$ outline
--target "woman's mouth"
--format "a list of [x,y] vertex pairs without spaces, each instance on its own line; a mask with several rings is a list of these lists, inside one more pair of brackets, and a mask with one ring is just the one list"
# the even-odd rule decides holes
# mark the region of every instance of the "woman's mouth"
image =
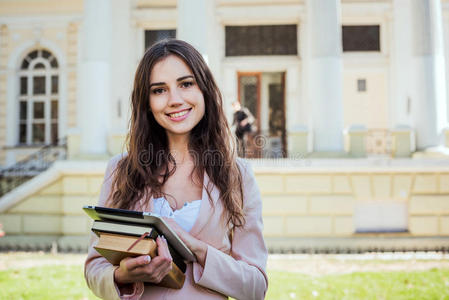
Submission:
[[181,121],[185,119],[188,115],[191,110],[191,108],[188,109],[174,113],[167,114],[170,120],[175,121]]

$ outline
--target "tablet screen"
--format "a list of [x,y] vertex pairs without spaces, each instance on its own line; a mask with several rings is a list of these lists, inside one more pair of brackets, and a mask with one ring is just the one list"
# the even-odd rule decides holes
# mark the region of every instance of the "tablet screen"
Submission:
[[97,220],[108,221],[108,220],[126,223],[130,223],[147,224],[155,227],[157,231],[165,236],[169,244],[187,261],[196,261],[196,258],[179,237],[159,215],[150,213],[127,210],[93,206],[84,206],[83,209],[93,220]]

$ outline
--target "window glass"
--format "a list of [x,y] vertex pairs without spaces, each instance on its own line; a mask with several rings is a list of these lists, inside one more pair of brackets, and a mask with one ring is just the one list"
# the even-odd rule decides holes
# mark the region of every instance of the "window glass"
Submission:
[[29,65],[29,61],[26,59],[24,59],[21,66],[21,69],[27,69]]
[[34,95],[45,94],[45,76],[34,76],[33,79],[33,93]]
[[36,69],[45,69],[45,65],[42,63],[38,63],[33,67]]
[[46,59],[48,59],[51,55],[51,53],[45,50],[43,50],[42,53],[42,57]]
[[33,118],[36,119],[43,119],[44,117],[44,102],[34,102],[33,107]]
[[297,55],[297,25],[261,25],[259,26],[226,26],[225,31],[225,52],[226,56],[239,56],[262,55]]
[[32,129],[33,134],[32,135],[32,142],[35,144],[41,144],[45,142],[45,124],[38,123],[36,124],[37,123],[33,124]]
[[347,52],[352,51],[380,51],[380,25],[358,25],[356,26],[342,26],[342,33],[343,51]]
[[36,50],[32,52],[27,56],[31,59],[30,60],[36,59],[34,58],[37,58],[38,54],[38,51]]
[[145,49],[147,49],[157,42],[164,39],[171,38],[175,38],[176,36],[176,30],[145,30]]
[[243,75],[239,77],[240,91],[240,97],[242,105],[248,109],[254,116],[258,116],[257,112],[258,84],[258,77],[254,75]]
[[19,129],[19,142],[20,144],[24,144],[26,143],[27,133],[27,125],[25,124],[20,124]]
[[22,121],[26,121],[27,117],[27,102],[23,101],[21,101],[20,104],[20,120]]
[[51,90],[52,94],[54,94],[58,93],[58,76],[52,76],[51,79]]
[[50,64],[52,68],[58,68],[58,64],[56,59],[57,58],[51,57]]
[[20,80],[20,94],[22,95],[26,95],[28,90],[28,88],[27,83],[28,83],[27,79],[29,78],[25,77],[21,77]]
[[366,90],[366,79],[358,79],[357,82],[357,88],[358,92],[365,92]]
[[56,143],[57,145],[58,139],[58,124],[56,123],[52,123],[51,128],[51,143],[55,145]]
[[51,119],[58,119],[58,101],[56,100],[52,100],[51,105]]

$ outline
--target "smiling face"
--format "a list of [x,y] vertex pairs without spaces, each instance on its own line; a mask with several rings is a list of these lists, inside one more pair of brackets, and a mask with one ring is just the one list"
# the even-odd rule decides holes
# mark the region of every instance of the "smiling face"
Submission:
[[191,131],[200,121],[203,117],[205,112],[205,104],[203,94],[198,85],[191,70],[185,62],[176,55],[170,55],[155,64],[151,71],[150,80],[150,97],[149,102],[151,111],[156,121],[166,130],[168,138],[174,135],[189,135]]

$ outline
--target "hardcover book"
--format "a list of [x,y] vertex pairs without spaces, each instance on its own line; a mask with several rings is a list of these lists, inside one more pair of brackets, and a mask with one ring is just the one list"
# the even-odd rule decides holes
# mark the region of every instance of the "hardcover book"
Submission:
[[[135,223],[125,223],[114,221],[94,221],[92,227],[92,231],[96,233],[100,238],[100,233],[110,233],[131,236],[139,237],[148,231],[149,235],[147,237],[151,238],[155,240],[158,235],[158,231],[154,228],[148,225]],[[171,255],[175,264],[180,268],[183,273],[186,271],[186,265],[183,259],[179,253],[170,245],[170,241],[168,241],[168,247]]]
[[[153,257],[157,256],[157,245],[155,239],[158,235],[156,230],[146,228],[146,232],[139,237],[135,235],[127,235],[122,232],[118,233],[114,233],[102,231],[95,231],[99,238],[99,242],[94,248],[113,265],[119,265],[121,260],[127,257],[135,257],[143,255],[148,255],[153,258]],[[168,275],[165,276],[161,282],[156,285],[170,288],[179,289],[183,286],[185,279],[185,275],[182,270],[178,267],[176,263],[172,262],[172,268]],[[103,227],[108,224],[102,224]],[[183,261],[184,267],[185,272],[185,264]],[[111,227],[109,231],[113,231]]]

